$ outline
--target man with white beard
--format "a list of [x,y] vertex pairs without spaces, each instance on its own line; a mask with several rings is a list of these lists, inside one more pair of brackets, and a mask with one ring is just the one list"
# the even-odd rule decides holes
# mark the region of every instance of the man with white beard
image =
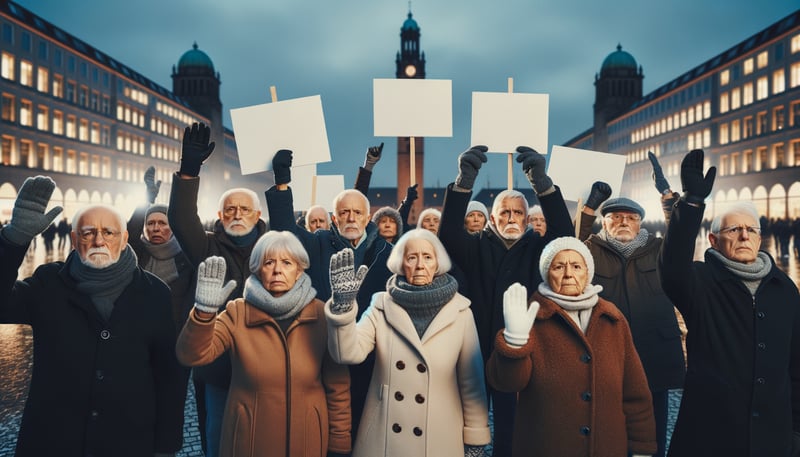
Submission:
[[[487,146],[475,146],[459,155],[459,173],[455,182],[449,185],[445,193],[439,236],[454,263],[463,273],[468,285],[467,296],[472,302],[472,309],[485,362],[491,354],[495,336],[505,325],[503,317],[503,294],[510,285],[517,282],[526,286],[528,290],[534,290],[542,281],[538,268],[539,258],[545,245],[556,237],[574,235],[574,229],[561,193],[545,172],[546,158],[530,148],[523,146],[518,147],[516,157],[537,195],[548,223],[548,229],[544,237],[532,230],[528,230],[526,222],[528,203],[521,191],[507,190],[496,195],[486,229],[476,233],[469,233],[464,226],[464,216],[472,195],[472,189],[481,164],[487,161]],[[495,457],[511,455],[511,439],[516,400],[516,394],[498,392],[490,388],[488,392],[492,403],[494,424],[493,453]]]
[[185,377],[175,355],[176,333],[170,310],[170,290],[161,280],[137,266],[136,255],[127,243],[126,222],[116,209],[103,205],[92,205],[79,210],[73,218],[71,239],[74,249],[65,261],[43,264],[26,280],[16,281],[19,269],[31,240],[47,227],[62,210],[58,206],[46,212],[55,184],[49,177],[37,176],[25,180],[15,202],[11,221],[0,233],[0,322],[31,325],[34,333],[33,369],[29,392],[17,441],[16,456],[72,455],[162,456],[174,454],[182,445]]

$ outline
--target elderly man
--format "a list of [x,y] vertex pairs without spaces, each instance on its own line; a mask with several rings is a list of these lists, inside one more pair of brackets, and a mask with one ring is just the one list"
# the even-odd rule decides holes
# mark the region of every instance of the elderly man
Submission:
[[[612,192],[608,184],[599,181],[594,183],[582,211],[581,225],[579,238],[585,241],[595,261],[595,282],[604,289],[598,294],[603,298],[614,303],[618,307],[629,323],[635,346],[645,371],[652,397],[656,426],[658,450],[655,456],[661,457],[665,456],[669,390],[682,388],[685,369],[680,330],[673,305],[660,286],[656,265],[662,241],[640,226],[646,212],[637,202],[623,197],[608,199]],[[592,234],[592,226],[595,219],[595,210],[605,200],[600,211],[602,217],[602,230],[597,234]]]
[[[292,192],[290,187],[292,152],[288,150],[279,150],[273,158],[273,168],[276,185],[265,192],[269,213],[270,225],[273,230],[290,230],[299,238],[309,255],[311,266],[307,271],[317,292],[317,298],[326,302],[331,296],[330,273],[330,259],[333,254],[345,248],[353,248],[356,270],[361,266],[367,266],[368,270],[360,287],[356,299],[358,307],[357,320],[367,308],[374,293],[385,289],[387,280],[391,275],[386,262],[393,246],[379,235],[377,225],[370,220],[370,210],[368,198],[361,191],[353,189],[344,190],[335,197],[331,228],[310,233],[299,228],[293,221],[293,207]],[[351,367],[351,400],[353,424],[352,430],[357,431],[375,359],[370,357],[365,362]],[[354,442],[356,437],[355,431],[352,435]]]
[[34,333],[33,374],[17,442],[16,456],[85,455],[144,456],[175,453],[181,448],[185,378],[175,356],[176,333],[169,308],[170,298],[168,287],[156,277],[137,267],[135,254],[127,244],[128,236],[122,216],[113,208],[99,205],[85,207],[74,215],[71,236],[74,249],[65,261],[45,264],[24,281],[16,281],[18,271],[31,240],[47,227],[62,209],[58,207],[44,213],[56,184],[48,177],[39,176],[26,179],[15,202],[11,221],[0,233],[0,322],[31,325]]
[[[454,184],[449,185],[445,193],[439,236],[455,264],[464,275],[469,285],[467,295],[471,302],[485,362],[491,353],[496,332],[505,327],[503,316],[503,293],[511,284],[518,282],[533,291],[542,280],[538,267],[538,259],[546,243],[555,237],[574,235],[574,229],[562,196],[545,172],[545,158],[532,149],[524,146],[517,148],[517,158],[539,199],[551,227],[545,237],[526,229],[527,201],[521,191],[505,190],[495,197],[488,226],[485,230],[471,234],[464,228],[464,217],[471,195],[471,191],[481,165],[487,161],[485,146],[476,146],[459,155],[459,173]],[[494,431],[493,456],[511,455],[511,439],[516,398],[514,394],[504,393],[489,389],[493,409]]]
[[669,450],[669,456],[795,456],[800,451],[800,297],[797,287],[766,252],[760,251],[761,231],[755,206],[749,202],[738,202],[714,216],[708,237],[711,247],[705,251],[705,262],[693,262],[695,245],[705,206],[704,201],[711,192],[716,170],[713,166],[703,175],[703,150],[692,150],[681,163],[681,179],[684,193],[673,210],[661,252],[659,263],[662,287],[682,313],[688,328],[687,349],[689,363],[681,406]]
[[321,229],[328,230],[330,226],[330,219],[327,211],[322,205],[312,205],[307,211],[305,217],[305,229],[312,233]]
[[[235,279],[237,286],[229,296],[229,300],[242,296],[245,281],[249,274],[249,260],[252,249],[259,237],[268,231],[265,222],[260,219],[261,213],[258,195],[250,189],[236,188],[224,192],[219,201],[218,219],[214,222],[213,231],[206,232],[198,214],[197,203],[199,184],[199,172],[202,164],[214,150],[215,144],[210,142],[210,127],[196,123],[184,131],[180,169],[173,178],[168,215],[174,234],[187,257],[195,268],[209,256],[220,256],[226,259],[226,281]],[[205,433],[206,457],[217,456],[223,414],[231,377],[230,357],[226,354],[210,364],[193,369],[201,429]]]

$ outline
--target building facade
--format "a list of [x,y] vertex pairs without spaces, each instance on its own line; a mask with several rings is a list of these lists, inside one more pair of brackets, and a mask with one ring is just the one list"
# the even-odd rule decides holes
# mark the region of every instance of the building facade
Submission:
[[595,80],[594,126],[567,142],[565,146],[624,155],[627,159],[621,194],[637,200],[645,206],[648,217],[661,218],[658,192],[654,188],[648,150],[656,154],[673,189],[680,192],[680,162],[691,149],[704,149],[707,166],[717,166],[717,176],[705,215],[710,218],[727,203],[743,200],[754,200],[760,213],[770,218],[800,218],[800,9],[727,50],[687,71],[650,93],[642,96],[643,72],[633,57],[619,47],[606,58]]

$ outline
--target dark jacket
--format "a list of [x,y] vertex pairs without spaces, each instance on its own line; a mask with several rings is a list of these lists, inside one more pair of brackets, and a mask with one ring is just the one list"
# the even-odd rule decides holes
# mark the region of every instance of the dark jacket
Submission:
[[574,235],[574,228],[562,196],[558,188],[554,193],[538,197],[548,224],[548,230],[544,238],[531,230],[525,231],[521,238],[509,249],[499,237],[489,228],[475,234],[469,234],[464,227],[464,216],[472,193],[454,191],[450,183],[445,193],[439,236],[453,262],[463,273],[468,285],[468,297],[471,301],[484,359],[488,359],[491,352],[495,333],[505,327],[502,310],[503,294],[510,284],[518,282],[533,291],[542,280],[539,271],[538,261],[543,248],[548,242],[557,237]]
[[[227,299],[232,300],[242,296],[246,278],[250,276],[249,265],[249,257],[256,240],[250,246],[238,247],[228,236],[219,220],[215,220],[213,232],[206,232],[197,212],[197,198],[200,178],[182,179],[176,173],[173,180],[168,211],[168,220],[175,236],[178,240],[184,253],[195,268],[210,256],[222,256],[226,261],[226,275],[225,282],[232,279],[238,284]],[[193,369],[193,375],[195,380],[227,389],[231,378],[231,366],[229,354],[225,354],[210,364]],[[260,219],[255,227],[259,237],[267,232],[267,225]]]
[[788,457],[791,451],[792,431],[800,432],[800,295],[795,284],[772,263],[770,271],[760,284],[754,296],[715,256],[706,253],[704,262],[693,262],[695,244],[704,210],[680,201],[673,211],[661,252],[660,269],[662,287],[682,313],[688,330],[687,343],[688,365],[681,406],[669,450],[669,456],[752,456]]
[[[139,268],[135,270],[133,279],[116,301],[109,321],[102,318],[88,296],[78,291],[63,262],[43,264],[25,281],[15,281],[27,247],[13,246],[0,236],[0,323],[30,324],[34,332],[32,378],[17,443],[16,456],[149,456],[156,452],[175,452],[181,448],[185,392],[185,377],[175,355],[176,334],[169,308],[169,289],[159,279]],[[74,250],[69,256],[78,256]]]
[[[673,305],[662,289],[657,269],[658,257],[663,239],[650,235],[645,244],[626,258],[607,242],[596,235],[591,235],[585,242],[594,259],[595,267],[594,283],[603,286],[600,296],[616,305],[628,321],[635,345],[645,370],[651,391],[658,392],[682,387],[685,369],[685,364],[681,340],[681,335]],[[584,217],[591,221],[592,217]],[[582,220],[581,225],[587,223]]]

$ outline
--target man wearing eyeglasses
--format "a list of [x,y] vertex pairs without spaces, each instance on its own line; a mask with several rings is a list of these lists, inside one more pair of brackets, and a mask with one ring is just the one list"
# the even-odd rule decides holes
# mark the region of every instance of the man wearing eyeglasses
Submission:
[[145,456],[172,455],[181,448],[186,377],[175,356],[176,332],[170,311],[169,288],[155,276],[138,267],[136,256],[130,247],[124,219],[116,209],[101,204],[81,208],[73,217],[71,239],[74,249],[65,261],[43,264],[26,280],[16,281],[19,269],[31,240],[47,227],[61,211],[61,206],[46,211],[56,184],[48,177],[37,176],[24,181],[15,202],[11,221],[0,233],[0,322],[31,325],[34,334],[33,369],[29,392],[17,441],[16,456],[86,455]]
[[[685,370],[685,363],[681,340],[681,333],[672,302],[661,288],[656,266],[662,240],[641,227],[646,211],[636,201],[623,197],[608,199],[612,192],[608,184],[599,181],[594,183],[582,211],[579,239],[584,240],[595,261],[595,282],[603,287],[599,296],[614,303],[628,320],[636,349],[645,371],[652,396],[654,414],[656,419],[656,431],[658,450],[654,456],[661,457],[665,456],[669,390],[682,388]],[[601,203],[601,232],[591,235],[596,210]]]
[[[201,166],[214,150],[215,144],[210,141],[211,128],[202,123],[195,123],[185,128],[183,139],[180,170],[173,177],[168,216],[174,234],[187,257],[195,268],[209,256],[220,256],[226,259],[226,281],[235,280],[237,286],[226,299],[231,300],[242,296],[246,278],[250,276],[249,267],[250,254],[258,238],[267,231],[267,224],[261,219],[261,210],[257,194],[250,189],[236,188],[226,191],[219,200],[218,219],[214,221],[213,231],[206,231],[198,214],[197,203]],[[210,364],[192,369],[202,440],[206,457],[218,456],[222,419],[231,377],[230,357],[227,353]]]
[[687,349],[689,363],[680,410],[670,446],[670,456],[796,456],[800,451],[800,296],[797,287],[766,252],[760,251],[761,233],[757,211],[751,202],[738,202],[723,208],[714,217],[708,237],[711,247],[706,250],[703,262],[694,262],[694,249],[705,207],[705,200],[711,192],[716,170],[713,166],[703,175],[703,150],[692,150],[681,163],[681,177],[684,193],[674,208],[668,226],[660,257],[661,286],[683,314],[688,330]]

